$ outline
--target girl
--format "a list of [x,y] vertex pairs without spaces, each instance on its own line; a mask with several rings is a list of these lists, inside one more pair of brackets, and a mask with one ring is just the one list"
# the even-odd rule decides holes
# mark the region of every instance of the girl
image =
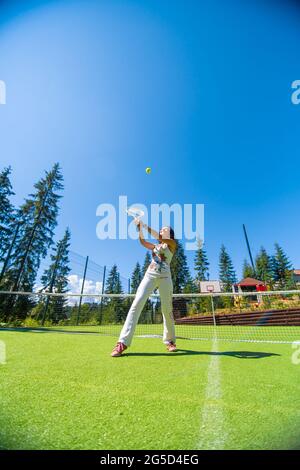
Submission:
[[[169,352],[176,352],[175,335],[175,329],[172,311],[172,301],[173,287],[170,268],[170,264],[174,253],[175,253],[177,245],[174,236],[174,230],[170,227],[163,227],[158,233],[136,218],[135,222],[139,231],[139,240],[144,247],[152,251],[152,261],[147,270],[144,277],[137,290],[136,295],[128,314],[117,344],[110,355],[113,357],[118,357],[122,355],[123,351],[130,346],[138,320],[146,301],[152,292],[157,288],[159,289],[164,326],[163,341],[167,346]],[[155,245],[146,241],[143,235],[143,228],[147,229],[151,236],[160,242]]]

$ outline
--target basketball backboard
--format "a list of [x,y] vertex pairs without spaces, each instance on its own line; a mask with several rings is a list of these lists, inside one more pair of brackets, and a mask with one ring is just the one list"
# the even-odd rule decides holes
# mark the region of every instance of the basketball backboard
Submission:
[[221,285],[219,280],[216,280],[212,281],[200,281],[200,292],[203,293],[217,293],[221,292]]

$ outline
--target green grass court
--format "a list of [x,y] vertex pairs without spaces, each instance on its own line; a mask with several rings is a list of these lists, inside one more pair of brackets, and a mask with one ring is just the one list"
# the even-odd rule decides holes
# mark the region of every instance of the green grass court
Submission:
[[109,357],[116,338],[89,334],[78,334],[78,331],[99,331],[99,327],[79,327],[67,329],[75,334],[63,334],[58,332],[12,331],[0,331],[0,339],[6,344],[7,362],[0,365],[0,397],[1,403],[0,426],[0,449],[183,449],[283,449],[300,448],[300,365],[292,364],[292,355],[295,351],[290,344],[251,343],[178,340],[179,352],[168,354],[159,338],[135,338],[132,346],[124,357],[116,359]]

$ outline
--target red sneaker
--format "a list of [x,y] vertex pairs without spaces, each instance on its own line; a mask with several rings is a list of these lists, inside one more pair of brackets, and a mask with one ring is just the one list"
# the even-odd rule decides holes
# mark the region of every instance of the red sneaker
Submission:
[[113,350],[111,354],[112,357],[120,357],[122,354],[127,348],[127,346],[121,342],[118,342],[114,349]]
[[170,352],[175,352],[177,351],[176,344],[172,341],[170,341],[167,345],[167,350]]

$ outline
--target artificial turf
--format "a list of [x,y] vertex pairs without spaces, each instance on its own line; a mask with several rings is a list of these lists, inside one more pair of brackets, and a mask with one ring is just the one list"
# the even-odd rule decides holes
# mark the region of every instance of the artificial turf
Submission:
[[[277,449],[300,448],[300,365],[293,364],[291,358],[295,350],[288,344],[240,343],[182,340],[178,340],[179,352],[168,354],[159,338],[135,338],[132,346],[122,358],[110,358],[110,351],[116,339],[90,334],[67,334],[30,331],[0,331],[0,339],[6,343],[7,363],[0,365],[0,449],[180,449],[214,448],[237,449]],[[218,382],[211,381],[210,387],[218,387],[218,393],[211,397],[208,392],[209,383],[217,372]],[[211,410],[211,414],[205,414],[203,410]]]

